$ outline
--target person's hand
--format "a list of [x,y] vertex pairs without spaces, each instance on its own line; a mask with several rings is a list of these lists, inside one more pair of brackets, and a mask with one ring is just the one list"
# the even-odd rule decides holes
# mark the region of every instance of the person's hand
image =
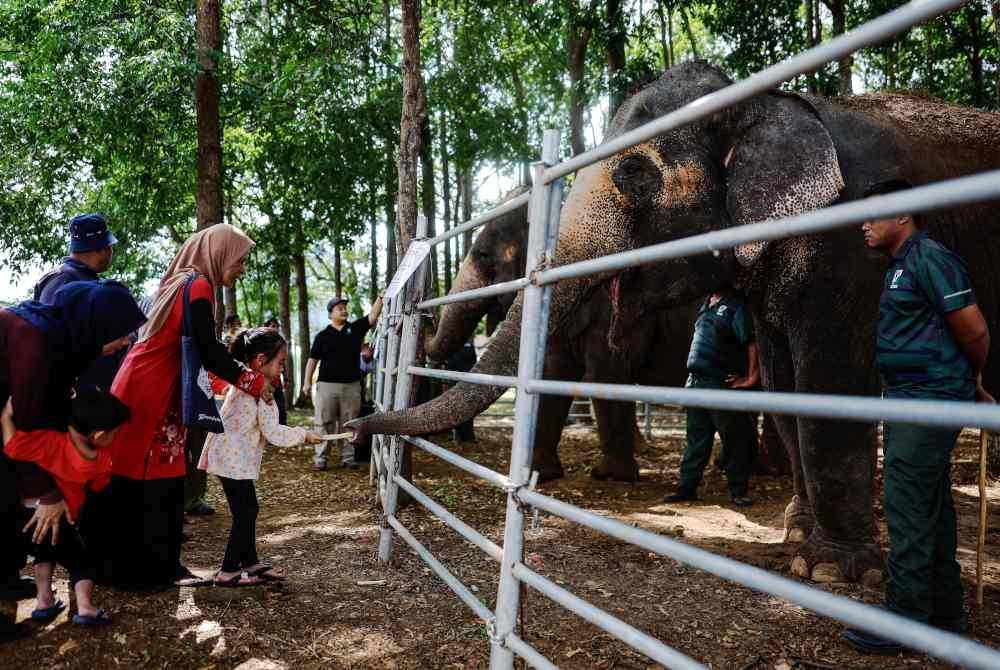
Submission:
[[302,388],[301,391],[303,396],[309,396],[311,393],[311,388],[312,388],[311,384],[306,383]]
[[75,523],[68,511],[65,501],[50,504],[39,504],[32,517],[24,527],[22,532],[27,532],[33,528],[32,541],[36,544],[41,544],[51,529],[52,536],[51,543],[54,547],[58,543],[60,523],[61,518],[65,515],[69,523]]
[[742,376],[730,375],[726,377],[726,382],[731,389],[741,389],[752,388],[756,383],[748,376]]
[[305,442],[307,444],[319,444],[324,442],[321,435],[317,433],[310,431],[306,433]]
[[979,403],[984,403],[995,404],[996,402],[995,398],[988,392],[985,390],[980,381],[977,385],[975,392],[975,400]]
[[260,396],[262,400],[269,404],[273,404],[274,400],[274,391],[273,387],[269,382],[265,382],[264,386],[262,387]]
[[10,397],[4,407],[0,414],[0,418],[7,420],[12,419],[13,415],[13,401],[12,397]]

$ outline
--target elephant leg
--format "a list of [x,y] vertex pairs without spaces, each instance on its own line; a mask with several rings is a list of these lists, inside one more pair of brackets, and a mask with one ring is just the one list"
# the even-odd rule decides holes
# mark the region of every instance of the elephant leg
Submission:
[[[565,396],[541,395],[539,401],[538,418],[532,457],[532,469],[539,472],[539,481],[548,481],[564,477],[564,472],[558,453],[558,446],[573,398]],[[561,344],[553,338],[548,344],[544,364],[543,378],[550,379],[578,381],[583,375],[583,367],[576,362],[569,347]]]
[[[876,436],[875,425],[801,417],[797,421],[801,465],[816,524],[804,544],[800,546],[791,567],[794,574],[821,582],[860,581],[873,585],[881,583],[882,562],[873,507],[875,491]],[[796,372],[796,390],[809,393],[852,394],[875,390],[870,345],[863,340],[869,333],[853,333],[826,329],[820,332],[804,332],[792,343],[799,366]],[[836,352],[837,361],[850,360],[852,365],[831,365],[831,360],[821,355],[823,351]]]
[[603,455],[601,461],[592,468],[591,477],[598,480],[609,480],[633,482],[639,480],[639,467],[634,455],[633,431],[637,428],[635,422],[635,403],[594,399],[593,403]]
[[572,401],[572,397],[562,396],[542,395],[539,400],[538,421],[536,430],[532,461],[532,469],[539,472],[539,481],[548,481],[564,477],[564,471],[558,453],[558,446]]
[[[801,543],[810,535],[814,526],[814,515],[806,487],[799,448],[797,417],[785,415],[772,415],[777,435],[785,449],[789,460],[793,483],[793,496],[786,508],[784,516],[784,542]],[[769,391],[791,392],[795,390],[795,377],[791,354],[785,336],[763,324],[757,324],[759,351],[763,388]]]

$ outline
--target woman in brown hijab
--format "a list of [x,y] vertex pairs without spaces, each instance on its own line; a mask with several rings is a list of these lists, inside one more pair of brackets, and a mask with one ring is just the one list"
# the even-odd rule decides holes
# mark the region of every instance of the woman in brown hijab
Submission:
[[180,404],[181,348],[184,285],[195,274],[189,294],[191,325],[205,369],[254,396],[270,400],[271,390],[262,376],[237,363],[215,337],[214,300],[217,286],[233,286],[244,270],[245,260],[254,243],[242,232],[227,224],[218,224],[192,235],[183,245],[161,281],[145,326],[140,331],[137,343],[128,354],[110,390],[132,410],[132,420],[121,428],[111,449],[113,480],[107,494],[98,497],[86,516],[84,530],[89,545],[95,550],[103,582],[124,588],[153,589],[199,582],[180,562],[183,516],[186,428],[181,422]]

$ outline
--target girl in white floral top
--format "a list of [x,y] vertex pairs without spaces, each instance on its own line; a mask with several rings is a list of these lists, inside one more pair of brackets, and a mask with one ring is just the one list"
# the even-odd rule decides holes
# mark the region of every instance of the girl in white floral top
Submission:
[[[252,396],[234,387],[229,387],[221,411],[225,433],[209,434],[197,467],[219,476],[232,516],[232,526],[221,569],[214,578],[216,586],[249,586],[286,579],[284,572],[260,561],[257,556],[255,531],[258,506],[254,482],[258,478],[265,445],[270,443],[276,446],[296,446],[304,443],[315,444],[322,441],[319,436],[304,429],[279,425],[276,405],[259,401]],[[233,356],[273,384],[280,375],[287,353],[287,344],[278,332],[270,329],[258,328],[240,333],[229,346]]]

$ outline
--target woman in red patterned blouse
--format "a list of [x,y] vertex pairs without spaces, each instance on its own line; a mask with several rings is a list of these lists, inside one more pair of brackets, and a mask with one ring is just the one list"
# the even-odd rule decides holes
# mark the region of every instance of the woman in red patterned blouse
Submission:
[[184,480],[187,466],[184,449],[186,430],[180,419],[181,344],[184,286],[193,274],[199,275],[192,283],[189,298],[193,332],[205,369],[254,396],[270,400],[273,392],[263,377],[239,364],[214,337],[214,289],[221,285],[232,287],[244,270],[245,260],[254,243],[244,234],[228,224],[218,224],[192,235],[180,249],[160,284],[148,320],[117,375],[111,391],[132,409],[132,420],[120,430],[111,448],[113,481],[106,494],[98,495],[84,525],[88,544],[97,550],[101,581],[123,588],[155,589],[178,585],[196,584],[200,581],[181,564]]

